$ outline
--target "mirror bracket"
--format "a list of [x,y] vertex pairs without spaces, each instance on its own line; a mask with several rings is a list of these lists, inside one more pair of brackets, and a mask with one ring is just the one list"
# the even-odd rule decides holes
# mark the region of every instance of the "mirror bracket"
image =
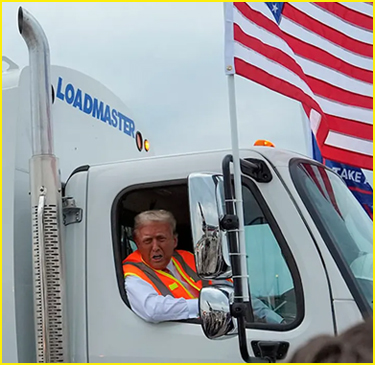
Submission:
[[251,177],[258,182],[268,183],[272,180],[272,176],[271,172],[266,163],[262,160],[250,158],[246,158],[248,159],[241,159],[240,164],[241,171],[245,174]]
[[221,220],[220,221],[220,227],[224,230],[228,231],[229,230],[235,230],[239,228],[239,220],[237,215],[231,214],[225,214]]
[[230,310],[232,317],[239,318],[239,317],[243,317],[245,320],[245,321],[249,322],[253,321],[250,317],[251,310],[249,307],[249,302],[235,302],[231,304]]

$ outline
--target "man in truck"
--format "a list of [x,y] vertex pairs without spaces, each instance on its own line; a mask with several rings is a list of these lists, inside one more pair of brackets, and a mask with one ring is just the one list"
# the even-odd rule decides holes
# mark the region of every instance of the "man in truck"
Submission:
[[[134,240],[138,248],[123,261],[123,269],[125,281],[125,287],[132,310],[144,320],[155,323],[164,321],[197,318],[199,314],[198,297],[203,284],[201,280],[196,273],[194,257],[192,253],[184,250],[176,250],[178,240],[176,230],[176,220],[170,212],[163,210],[153,210],[140,213],[135,217],[133,235]],[[269,323],[281,323],[283,319],[256,298],[252,298],[254,314],[261,319]]]

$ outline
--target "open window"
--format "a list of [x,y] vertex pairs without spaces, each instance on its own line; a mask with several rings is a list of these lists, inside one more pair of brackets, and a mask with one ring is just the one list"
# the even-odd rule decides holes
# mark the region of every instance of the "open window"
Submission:
[[111,220],[115,266],[119,289],[122,297],[126,304],[129,305],[124,286],[124,281],[122,267],[122,263],[136,248],[132,235],[135,216],[145,210],[162,209],[170,211],[174,216],[177,222],[176,229],[178,236],[178,249],[180,249],[192,252],[193,248],[190,223],[189,206],[187,180],[181,180],[177,181],[169,181],[149,184],[135,185],[127,188],[120,192],[113,203]]

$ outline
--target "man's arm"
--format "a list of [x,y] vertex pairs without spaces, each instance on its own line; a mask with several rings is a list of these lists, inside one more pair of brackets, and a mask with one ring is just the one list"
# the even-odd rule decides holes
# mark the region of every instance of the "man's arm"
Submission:
[[132,310],[139,316],[146,321],[156,323],[164,321],[185,319],[198,317],[198,299],[193,299],[175,298],[169,295],[165,296],[159,295],[151,285],[138,277],[130,275],[126,277],[125,283],[125,287]]
[[251,299],[254,315],[258,316],[260,319],[264,319],[267,323],[273,324],[271,323],[277,324],[281,323],[284,319],[278,314],[271,309],[259,299],[251,295]]
[[[270,308],[259,299],[251,294],[251,301],[254,315],[263,320],[267,323],[274,324],[278,324],[284,321],[284,319],[278,314]],[[221,280],[213,280],[212,283],[215,284],[221,284],[226,285],[233,286],[233,283],[227,281]]]

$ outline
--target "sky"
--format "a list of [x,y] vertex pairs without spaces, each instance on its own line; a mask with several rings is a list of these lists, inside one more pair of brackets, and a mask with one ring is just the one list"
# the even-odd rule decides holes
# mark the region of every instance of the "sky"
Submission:
[[[73,68],[98,80],[117,95],[131,110],[136,121],[148,135],[153,149],[157,155],[230,148],[231,142],[227,78],[224,71],[224,34],[223,3],[218,2],[206,3],[126,3],[20,2],[2,3],[2,54],[10,58],[22,68],[28,64],[27,48],[17,29],[17,7],[22,6],[36,18],[43,28],[49,41],[52,64]],[[257,139],[268,139],[278,147],[311,156],[310,137],[308,122],[299,103],[243,78],[236,76],[236,97],[239,141],[240,147],[251,147]],[[365,172],[369,181],[372,186],[372,172]]]
[[[133,113],[136,120],[142,124],[142,130],[147,130],[154,150],[158,154],[165,154],[227,148],[231,146],[227,79],[224,72],[224,28],[223,3],[32,3],[2,2],[2,53],[23,68],[28,62],[27,48],[17,29],[17,10],[20,5],[33,14],[43,27],[49,41],[52,64],[73,68],[98,80],[120,97]],[[299,103],[242,78],[236,76],[236,93],[240,147],[250,147],[258,139],[268,139],[278,147],[306,154],[310,153],[306,132],[307,125]]]

